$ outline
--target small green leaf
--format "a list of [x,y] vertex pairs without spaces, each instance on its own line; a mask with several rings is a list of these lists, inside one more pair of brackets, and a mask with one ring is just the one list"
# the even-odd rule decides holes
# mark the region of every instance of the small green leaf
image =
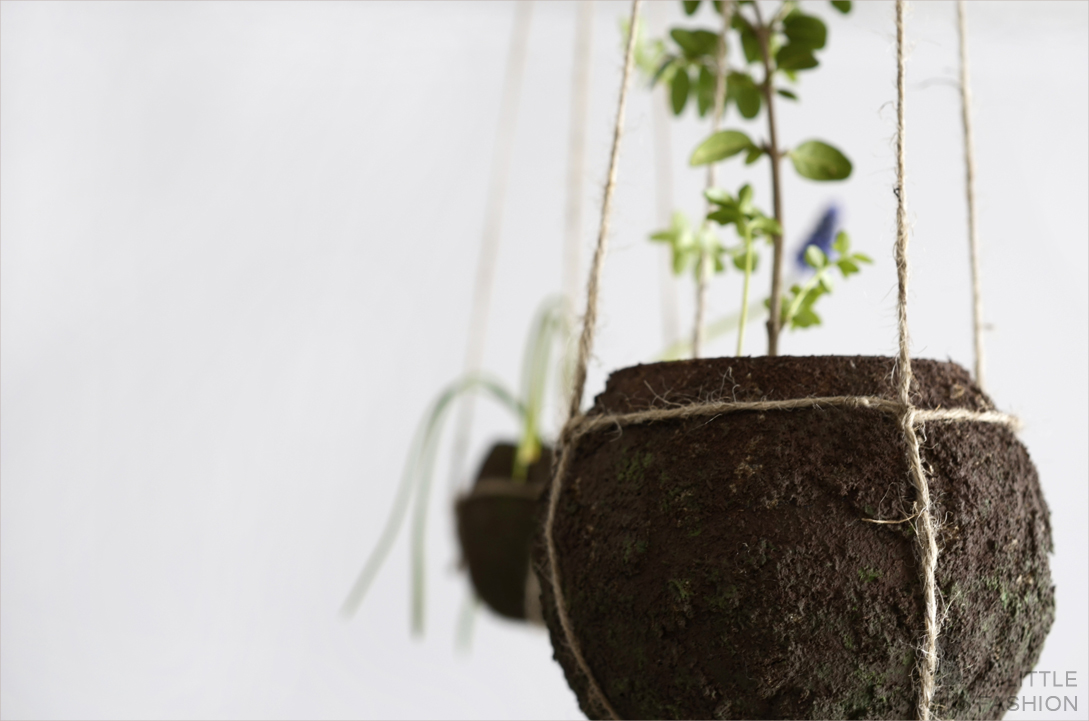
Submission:
[[684,52],[689,59],[695,59],[708,54],[714,53],[717,48],[718,38],[716,34],[706,30],[689,30],[681,28],[675,28],[670,31],[670,36]]
[[842,258],[835,262],[845,279],[851,275],[851,274],[860,272],[860,268],[852,259],[846,258]]
[[811,307],[802,307],[791,320],[791,328],[807,328],[813,326],[820,325],[821,321],[820,317],[813,311]]
[[736,223],[743,218],[736,207],[724,207],[707,215],[707,219],[714,221],[724,226],[732,223]]
[[873,263],[872,259],[868,256],[864,254],[860,253],[854,253],[851,257],[856,263],[861,262],[869,264]]
[[796,46],[812,50],[824,48],[827,38],[827,30],[825,25],[819,18],[799,13],[795,13],[786,19],[783,24],[783,31],[789,41],[789,45]]
[[691,16],[697,11],[700,4],[700,0],[683,0],[683,7],[684,11],[687,16]]
[[759,113],[762,101],[762,95],[749,73],[733,72],[727,76],[727,100],[733,100],[742,116],[749,120]]
[[808,265],[817,270],[824,268],[828,263],[827,257],[823,251],[817,246],[807,246],[805,253],[805,260]]
[[753,191],[751,184],[746,184],[739,190],[738,199],[738,203],[743,212],[749,213],[751,207]]
[[716,187],[705,189],[704,194],[706,199],[713,203],[720,204],[729,203],[733,203],[733,198],[726,190]]
[[697,86],[698,113],[702,118],[714,105],[715,83],[715,75],[705,66],[701,66]]
[[696,166],[705,165],[726,159],[753,147],[753,143],[745,133],[734,130],[726,130],[715,133],[705,140],[694,150],[690,159],[690,166]]
[[675,115],[680,115],[683,111],[689,95],[690,84],[690,80],[686,69],[679,67],[671,81],[671,102],[673,111]]
[[850,246],[850,242],[848,234],[844,231],[839,231],[836,236],[832,247],[839,253],[844,256],[848,253]]
[[759,41],[750,23],[739,13],[735,12],[732,17],[731,26],[739,32],[745,57],[747,63],[755,63],[761,61],[761,54]]
[[778,95],[782,96],[782,97],[797,101],[798,97],[795,93],[789,90],[780,88],[776,91]]
[[840,180],[848,178],[852,170],[852,164],[840,151],[832,146],[817,140],[811,140],[803,143],[790,151],[789,155],[796,170],[803,177],[817,181]]
[[780,48],[775,57],[777,69],[790,72],[818,67],[819,63],[812,53],[811,48],[791,43]]
[[749,151],[745,159],[745,165],[751,165],[765,153],[764,149],[759,147],[753,146]]
[[852,3],[848,0],[832,0],[831,5],[842,14],[848,14],[851,10]]
[[782,231],[780,224],[774,219],[762,215],[753,220],[753,227],[761,232],[762,234],[770,236],[781,235]]

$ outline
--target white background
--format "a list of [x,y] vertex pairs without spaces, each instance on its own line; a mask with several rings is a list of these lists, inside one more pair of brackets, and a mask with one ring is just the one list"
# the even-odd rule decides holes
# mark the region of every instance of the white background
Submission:
[[[415,425],[431,397],[461,370],[513,6],[506,3],[3,3],[0,7],[0,318],[2,325],[0,420],[0,713],[9,718],[314,717],[579,717],[545,634],[481,615],[469,655],[454,650],[455,617],[466,593],[452,541],[444,452],[431,513],[428,628],[423,641],[409,638],[407,543],[402,538],[356,619],[346,623],[336,612],[384,522]],[[991,392],[1001,408],[1019,414],[1052,511],[1057,618],[1037,669],[1076,674],[1079,711],[1044,718],[1082,718],[1087,699],[1087,299],[1087,136],[1087,3],[969,3]],[[787,171],[785,224],[789,242],[797,244],[831,198],[840,200],[855,246],[877,261],[821,302],[824,327],[784,336],[786,354],[891,354],[895,350],[892,5],[873,2],[842,18],[825,3],[812,3],[831,29],[821,69],[801,76],[799,105],[779,103],[784,144],[820,137],[846,150],[856,168],[847,183],[815,185]],[[541,298],[559,290],[575,3],[537,3],[533,17],[484,365],[514,386],[528,322]],[[972,362],[953,4],[924,2],[913,8],[908,100],[909,202],[913,219],[911,321],[916,356]],[[655,228],[652,95],[640,85],[631,101],[589,398],[612,369],[651,359],[661,348],[658,249],[645,240]],[[584,257],[593,238],[619,79],[621,2],[595,3]],[[673,127],[677,206],[696,214],[703,175],[684,161],[708,127],[689,113]],[[481,402],[475,418],[471,464],[492,438],[512,433],[505,415]],[[719,173],[729,187],[752,179],[758,203],[770,206],[766,160],[744,171],[735,160]],[[740,279],[733,272],[714,281],[712,316],[736,309]],[[690,21],[672,4],[648,14],[691,25],[713,23],[707,9]],[[680,283],[683,320],[691,308],[688,279]],[[746,352],[765,352],[755,325]],[[711,354],[732,353],[733,337],[711,346]]]

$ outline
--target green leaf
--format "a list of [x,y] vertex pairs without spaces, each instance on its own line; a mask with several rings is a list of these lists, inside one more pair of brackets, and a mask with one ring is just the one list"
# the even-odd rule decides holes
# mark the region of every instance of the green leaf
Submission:
[[802,307],[791,320],[791,328],[805,328],[820,325],[821,321],[820,317],[813,311],[811,307]]
[[753,190],[751,184],[746,184],[739,190],[738,197],[738,204],[742,212],[749,213],[751,210],[751,206],[753,194]]
[[819,63],[812,53],[812,49],[801,45],[792,44],[783,45],[775,55],[776,65],[779,70],[790,72],[818,67]]
[[707,200],[713,203],[719,204],[732,203],[734,198],[724,189],[717,187],[713,187],[705,190],[704,195]]
[[736,207],[730,207],[728,206],[708,214],[706,218],[724,226],[732,223],[736,223],[743,218],[743,217]]
[[840,230],[837,234],[833,243],[833,249],[844,256],[848,253],[850,246],[850,242],[848,234],[844,231]]
[[840,270],[844,278],[848,278],[851,274],[860,272],[860,268],[852,259],[846,258],[842,258],[835,262],[837,266]]
[[686,15],[691,16],[697,11],[700,4],[700,0],[683,0],[683,8]]
[[[746,250],[744,244],[734,249],[732,253],[732,263],[737,269],[743,272],[745,271]],[[759,258],[758,254],[753,251],[751,260],[752,266],[750,271],[754,272],[757,270]]]
[[713,134],[699,145],[693,152],[689,161],[691,166],[705,165],[723,160],[733,156],[754,146],[748,136],[742,132],[734,130],[725,130]]
[[819,247],[811,245],[806,248],[805,255],[805,260],[807,264],[814,269],[819,270],[823,268],[828,264],[828,260],[825,254]]
[[745,165],[751,165],[765,153],[764,149],[759,147],[753,146],[746,155],[745,161]]
[[761,62],[761,56],[760,45],[756,35],[750,23],[739,13],[734,12],[731,22],[731,26],[739,32],[746,62],[751,63]]
[[716,83],[714,74],[705,66],[701,66],[699,74],[697,89],[698,113],[702,118],[714,104],[715,85]]
[[782,231],[780,224],[773,218],[761,215],[753,220],[753,228],[759,230],[763,234],[768,236],[781,235]]
[[782,96],[782,97],[797,101],[798,97],[795,93],[789,90],[780,88],[776,91],[778,95]]
[[825,47],[827,37],[827,30],[825,24],[817,17],[796,13],[784,21],[783,26],[784,33],[789,41],[789,46],[796,46],[814,50]]
[[852,164],[840,151],[832,146],[817,140],[811,140],[803,143],[790,151],[789,155],[797,172],[803,177],[818,181],[841,180],[850,176],[852,169]]
[[852,3],[848,0],[832,0],[831,5],[842,14],[847,14],[851,11]]
[[716,34],[706,30],[689,30],[681,28],[673,28],[669,34],[689,59],[696,59],[704,55],[713,54],[717,48],[718,38]]
[[762,95],[749,73],[731,72],[727,78],[727,100],[733,100],[742,116],[748,119],[754,118],[759,112],[762,101]]
[[873,263],[872,259],[868,256],[864,254],[860,253],[854,253],[851,257],[856,263],[861,262],[869,264]]
[[683,111],[689,95],[690,81],[687,70],[682,67],[677,70],[672,79],[671,86],[671,103],[674,114],[679,116]]

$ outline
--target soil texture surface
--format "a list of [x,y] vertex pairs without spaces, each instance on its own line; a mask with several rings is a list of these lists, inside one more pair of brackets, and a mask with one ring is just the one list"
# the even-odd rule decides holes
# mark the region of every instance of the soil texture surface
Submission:
[[[746,411],[596,431],[580,438],[558,504],[554,530],[562,590],[578,643],[591,671],[614,709],[622,718],[916,718],[917,650],[924,636],[922,583],[913,523],[873,524],[863,519],[898,520],[912,516],[914,500],[903,437],[895,416],[872,409],[811,408],[786,411]],[[917,425],[938,529],[937,581],[945,614],[938,640],[940,660],[932,715],[943,718],[997,718],[1003,713],[991,700],[1014,695],[1038,658],[1054,615],[1054,592],[1048,566],[1051,538],[1048,513],[1029,454],[1010,429],[996,424],[957,421]],[[590,414],[618,413],[718,400],[751,401],[846,395],[895,397],[894,359],[875,357],[767,357],[706,359],[636,366],[613,373]],[[953,363],[913,359],[912,401],[918,408],[994,409],[963,368]],[[558,623],[543,541],[538,535],[534,556],[555,654],[588,717],[608,716],[591,696]],[[536,511],[543,520],[549,495],[545,492]]]

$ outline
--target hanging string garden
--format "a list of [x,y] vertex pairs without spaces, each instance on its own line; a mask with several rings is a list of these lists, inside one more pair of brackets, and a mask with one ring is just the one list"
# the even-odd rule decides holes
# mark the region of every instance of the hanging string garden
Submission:
[[[581,411],[587,365],[594,342],[599,285],[606,252],[640,4],[634,1],[618,111],[567,423],[560,437],[551,481],[539,507],[541,522],[534,560],[542,586],[542,608],[557,658],[585,713],[594,718],[891,718],[970,717],[995,711],[973,705],[973,698],[1011,696],[1036,661],[1054,616],[1054,598],[1047,558],[1051,545],[1048,515],[1034,467],[1016,435],[1018,420],[998,410],[970,373],[954,363],[911,358],[908,315],[909,239],[906,191],[904,3],[896,1],[896,239],[898,351],[894,357],[776,357],[778,328],[807,301],[773,279],[768,356],[699,359],[636,366],[614,372],[588,412]],[[756,4],[723,4],[724,25],[753,34],[766,74],[758,85],[769,112],[777,61],[803,27],[792,3],[765,21]],[[709,218],[726,206],[745,246],[743,268],[750,270],[754,226],[772,238],[777,274],[783,252],[778,198],[773,218],[744,211],[742,196],[709,191]],[[839,160],[814,146],[794,153],[834,169]],[[706,283],[710,248],[699,249],[698,280]],[[773,137],[766,148],[750,142],[759,155],[786,156]],[[829,254],[812,254],[815,271],[834,263]]]

